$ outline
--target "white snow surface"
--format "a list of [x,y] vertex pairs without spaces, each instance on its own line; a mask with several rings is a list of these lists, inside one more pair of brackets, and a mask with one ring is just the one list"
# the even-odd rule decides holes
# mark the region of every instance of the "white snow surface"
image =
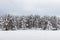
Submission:
[[60,40],[60,31],[44,31],[40,30],[42,31],[38,30],[19,30],[17,31],[0,31],[0,40]]

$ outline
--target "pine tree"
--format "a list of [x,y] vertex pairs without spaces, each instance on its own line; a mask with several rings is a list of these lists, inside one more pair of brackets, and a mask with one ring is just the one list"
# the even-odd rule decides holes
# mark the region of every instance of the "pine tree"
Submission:
[[12,16],[8,15],[7,16],[4,21],[4,26],[5,30],[12,30],[14,26],[13,25],[13,20]]

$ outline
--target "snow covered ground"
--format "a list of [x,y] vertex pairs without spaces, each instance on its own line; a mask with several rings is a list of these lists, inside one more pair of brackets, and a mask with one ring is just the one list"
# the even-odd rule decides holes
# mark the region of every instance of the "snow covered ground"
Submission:
[[46,31],[34,30],[21,30],[19,31],[0,31],[0,40],[60,40],[60,31]]

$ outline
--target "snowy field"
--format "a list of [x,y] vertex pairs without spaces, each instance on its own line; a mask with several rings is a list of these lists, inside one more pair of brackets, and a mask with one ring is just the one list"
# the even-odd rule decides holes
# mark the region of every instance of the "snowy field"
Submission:
[[46,31],[34,30],[21,30],[19,31],[0,31],[0,40],[60,40],[60,31]]

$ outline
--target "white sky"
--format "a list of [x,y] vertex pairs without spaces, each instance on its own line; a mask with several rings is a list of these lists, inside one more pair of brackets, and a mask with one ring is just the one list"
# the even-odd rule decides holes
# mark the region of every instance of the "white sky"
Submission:
[[60,11],[60,0],[0,0],[0,13],[4,13],[2,14],[7,13],[8,13],[16,15],[28,15],[33,14],[46,15],[55,15],[59,16],[60,14],[59,15]]

